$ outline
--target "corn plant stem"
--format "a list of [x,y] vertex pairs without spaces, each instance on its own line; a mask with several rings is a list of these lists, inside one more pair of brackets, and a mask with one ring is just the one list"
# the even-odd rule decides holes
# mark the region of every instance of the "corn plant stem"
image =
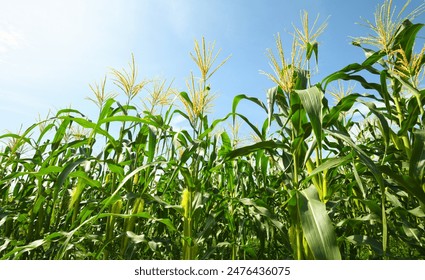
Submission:
[[[196,258],[196,250],[193,237],[193,222],[192,218],[193,212],[193,193],[201,191],[200,188],[200,183],[198,177],[199,172],[200,156],[198,151],[196,158],[191,165],[191,169],[193,176],[194,183],[195,189],[187,185],[189,192],[187,206],[188,207],[187,214],[184,218],[184,246],[183,251],[184,259],[188,260]],[[200,135],[202,131],[204,118],[202,113],[201,116],[196,117],[194,121],[194,127],[197,129],[194,129],[194,138]],[[190,243],[186,240],[189,239]]]
[[[294,222],[296,229],[296,258],[297,260],[301,260],[303,258],[302,255],[303,242],[302,241],[303,235],[301,227],[301,223],[299,215],[298,216],[299,211],[297,211],[296,218]],[[294,150],[292,154],[293,160],[293,188],[298,191],[299,189],[298,175],[299,171],[298,166],[299,162],[298,157],[298,151]],[[291,132],[292,142],[293,144],[296,138],[295,133],[294,127]],[[299,207],[299,205],[296,206]]]
[[189,190],[187,205],[188,209],[187,210],[187,217],[185,214],[184,221],[184,234],[183,232],[184,238],[184,254],[183,259],[185,260],[189,260],[193,259],[194,255],[193,248],[193,243],[192,216],[192,191]]
[[329,170],[324,170],[321,176],[322,182],[321,180],[323,192],[323,202],[326,203],[327,203],[328,199],[328,193],[327,176],[327,171]]
[[79,211],[79,207],[81,200],[81,196],[79,196],[75,202],[73,208],[73,213],[71,221],[71,225],[73,226],[77,220],[78,215]]
[[[235,243],[233,243],[232,246],[232,260],[236,260],[237,258],[236,259],[237,255],[237,247]],[[235,236],[234,239],[235,241]]]
[[[293,160],[293,179],[292,177],[293,185],[294,189],[298,190],[299,183],[298,180],[298,171],[299,173],[298,166],[299,162],[298,161],[298,151],[294,150],[292,154]],[[295,137],[295,132],[296,131],[292,130],[292,143],[294,143]]]
[[[108,216],[110,217],[107,217],[106,227],[105,238],[105,242],[109,242],[112,239],[113,235],[115,220],[116,219],[112,216]],[[114,193],[115,189],[114,184],[115,186],[115,179],[116,175],[115,173],[111,173],[110,176],[110,185],[111,197]],[[109,251],[107,248],[105,251],[104,258],[107,259],[108,259],[109,255]],[[109,207],[111,214],[113,211],[113,205],[110,205]]]
[[193,242],[194,242],[192,238],[193,234],[193,230],[192,225],[193,227],[192,218],[192,190],[189,190],[189,192],[187,204],[188,209],[187,210],[187,216],[184,217],[184,240],[185,244],[184,251],[184,259],[187,260],[191,260],[193,254],[192,250],[193,246]]
[[234,230],[232,233],[232,240],[233,238],[232,247],[232,260],[237,260],[237,236]]
[[296,259],[298,260],[302,260],[303,258],[302,252],[303,242],[302,237],[303,239],[303,234],[300,223],[301,223],[297,213],[298,220],[296,226],[296,250]]

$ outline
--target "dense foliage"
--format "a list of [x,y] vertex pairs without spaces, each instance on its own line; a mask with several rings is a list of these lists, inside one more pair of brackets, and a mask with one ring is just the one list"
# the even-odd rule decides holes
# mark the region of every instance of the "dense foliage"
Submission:
[[[0,258],[5,259],[425,259],[425,253],[425,146],[425,90],[420,88],[424,67],[424,48],[417,50],[415,43],[423,24],[412,22],[413,17],[395,19],[388,0],[377,10],[375,23],[369,23],[376,36],[355,39],[353,44],[365,51],[367,58],[362,62],[350,64],[313,85],[310,77],[318,60],[318,37],[326,24],[309,30],[307,13],[302,16],[303,27],[296,30],[290,58],[285,57],[280,36],[276,38],[277,53],[268,51],[273,73],[266,75],[277,84],[267,92],[266,101],[240,94],[234,98],[231,111],[225,118],[211,121],[206,117],[213,98],[209,83],[211,76],[224,62],[213,68],[218,53],[214,53],[214,46],[196,42],[192,57],[200,70],[200,78],[190,77],[187,92],[177,93],[164,82],[137,81],[137,69],[133,58],[128,70],[112,70],[113,81],[122,95],[106,93],[106,79],[92,88],[99,111],[97,120],[91,120],[77,109],[64,109],[18,133],[0,135],[5,144],[0,151]],[[262,127],[252,125],[249,116],[237,111],[240,102],[250,102],[263,110],[267,116]],[[239,121],[246,124],[254,136],[251,142],[240,142],[235,133]],[[346,80],[356,84],[358,91],[332,92],[330,84],[346,85]],[[188,129],[177,129],[172,122],[177,118],[185,118]],[[135,97],[144,94],[144,108],[139,110]],[[337,99],[337,104],[331,107],[329,100],[331,92]],[[224,129],[226,122],[234,125],[231,131]]]

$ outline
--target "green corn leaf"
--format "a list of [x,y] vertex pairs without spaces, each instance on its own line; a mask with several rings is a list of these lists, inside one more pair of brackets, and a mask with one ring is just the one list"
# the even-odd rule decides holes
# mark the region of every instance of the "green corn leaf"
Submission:
[[180,96],[192,107],[190,108],[193,108],[193,104],[191,100],[190,99],[189,95],[185,92],[180,92]]
[[274,113],[274,108],[276,100],[277,92],[278,92],[278,88],[277,86],[267,90],[267,94],[268,116],[268,127],[270,127],[272,121],[272,117]]
[[317,87],[312,87],[305,90],[296,90],[301,100],[302,105],[306,111],[312,125],[314,134],[315,134],[319,150],[323,149],[322,148],[322,110],[323,104],[322,106],[323,92]]
[[121,165],[117,164],[111,160],[109,160],[106,162],[108,167],[110,171],[120,176],[118,177],[120,178],[124,177],[124,169]]
[[377,109],[375,104],[370,102],[362,102],[363,104],[367,106],[372,113],[378,118],[381,125],[381,130],[382,134],[384,137],[384,143],[386,147],[388,147],[390,138],[390,132],[391,130],[387,121],[387,120],[383,114]]
[[118,144],[114,137],[107,131],[101,128],[100,129],[100,124],[96,124],[90,121],[83,118],[76,118],[68,116],[64,117],[60,118],[66,120],[71,120],[76,123],[77,123],[83,127],[83,128],[87,128],[92,129],[92,137],[96,134],[100,134],[108,138],[109,142],[116,147]]
[[409,175],[420,183],[424,182],[425,172],[425,130],[419,130],[414,132],[414,140],[412,150],[412,156],[410,160]]
[[167,218],[162,218],[164,219],[155,219],[155,221],[159,222],[167,226],[168,229],[173,232],[173,231],[177,231],[176,227],[174,225],[171,220]]
[[148,150],[147,152],[148,158],[148,162],[152,162],[154,158],[156,152],[157,142],[157,136],[154,130],[150,127],[149,130]]
[[246,122],[260,139],[265,139],[265,134],[264,136],[257,127],[257,126],[252,123],[252,121],[251,123],[247,117],[241,114],[235,113],[234,115],[233,113],[234,119],[237,115],[239,117]]
[[253,206],[256,210],[254,211],[263,216],[270,217],[268,218],[272,217],[272,215],[269,210],[265,207],[258,205],[257,202],[249,198],[241,198],[239,201],[243,204],[247,206]]
[[365,89],[372,89],[378,92],[378,93],[381,92],[381,85],[376,83],[368,82],[363,76],[359,75],[355,75],[346,73],[347,72],[340,70],[342,71],[336,72],[328,76],[322,81],[323,85],[323,89],[326,89],[327,85],[331,82],[340,79],[349,81],[350,80],[356,81],[360,83]]
[[297,135],[303,134],[304,130],[303,128],[304,124],[308,123],[307,118],[306,112],[303,109],[299,94],[291,94],[290,97],[291,117],[291,121],[293,128],[296,132]]
[[380,221],[380,217],[374,213],[366,215],[352,218],[348,218],[341,221],[335,226],[337,227],[341,227],[346,226],[354,228],[354,227],[364,223],[373,223],[378,222]]
[[223,118],[221,119],[214,120],[210,126],[206,128],[198,138],[200,140],[206,138],[208,138],[210,134],[217,126],[218,125],[225,121],[231,116],[234,114],[230,113]]
[[[420,115],[420,108],[419,108],[417,100],[415,98],[411,98],[408,103],[407,114],[407,116],[403,119],[401,124],[401,128],[397,133],[397,135],[405,135],[408,131],[412,131],[417,124],[418,122],[418,118]],[[422,98],[422,102],[425,102],[425,98]],[[425,91],[422,92],[425,93]]]
[[98,125],[111,122],[133,122],[138,123],[142,122],[143,123],[147,123],[147,120],[144,119],[139,117],[126,115],[121,115],[117,116],[111,116],[98,121]]
[[409,20],[406,19],[402,24],[399,29],[396,36],[394,43],[397,49],[398,48],[402,48],[408,61],[410,61],[413,50],[414,42],[415,44],[417,34],[421,30],[424,25],[425,24],[420,23],[416,24],[412,24]]
[[388,91],[387,84],[388,75],[386,71],[382,71],[380,75],[381,89],[382,89],[380,93],[380,94],[384,101],[385,105],[386,108],[389,115],[390,119],[392,118],[392,109],[391,103],[392,99]]
[[30,172],[27,174],[32,174],[38,176],[42,176],[53,173],[58,173],[62,171],[63,169],[63,167],[57,166],[47,166],[49,167],[44,167],[39,170],[40,171],[34,172]]
[[298,193],[298,206],[299,216],[301,219],[303,233],[316,260],[317,259],[340,260],[341,256],[337,243],[335,231],[331,221],[327,213],[326,208],[324,203],[320,201],[316,188],[313,186],[310,187]]
[[68,176],[77,166],[81,164],[88,159],[85,158],[80,158],[72,162],[65,166],[65,167],[61,173],[59,174],[58,178],[55,183],[55,187],[58,188],[60,188],[64,183]]
[[351,94],[344,97],[339,101],[337,105],[331,108],[328,114],[326,114],[323,118],[323,127],[329,127],[335,124],[338,120],[342,112],[346,112],[350,110],[359,97],[363,97],[362,96],[361,94],[353,93],[355,94]]
[[106,100],[99,115],[98,121],[105,119],[112,111],[112,105],[117,102],[112,98],[110,98]]
[[61,124],[57,130],[54,138],[52,142],[52,151],[56,150],[59,146],[61,142],[65,136],[67,131],[67,129],[71,124],[71,119],[67,118],[69,119],[64,119]]
[[306,179],[312,178],[315,175],[324,171],[325,170],[329,170],[333,168],[341,166],[348,162],[352,159],[352,155],[351,153],[341,158],[331,158],[326,160],[320,165],[312,171]]
[[373,89],[380,93],[381,93],[381,85],[374,83],[368,82],[363,76],[359,75],[355,75],[353,74],[361,71],[365,70],[375,75],[379,75],[381,72],[371,66],[377,62],[383,57],[385,56],[385,52],[381,51],[377,52],[368,56],[366,60],[361,64],[357,63],[353,63],[348,65],[340,70],[333,73],[324,78],[321,83],[323,86],[323,88],[325,91],[328,84],[339,79],[346,80],[353,80],[359,82],[364,88],[369,89]]
[[368,49],[363,48],[367,54],[367,59],[360,65],[364,68],[370,72],[375,74],[379,73],[373,68],[370,68],[371,66],[377,62],[378,62],[387,54],[383,51],[379,51],[371,53],[371,50],[366,50]]
[[309,78],[308,80],[309,72],[309,71],[298,68],[295,71],[296,76],[295,83],[293,89],[296,90],[301,90],[306,89],[309,83]]
[[[245,99],[250,101],[258,105],[265,110],[266,113],[268,111],[267,108],[262,101],[261,102],[258,98],[252,97],[250,97],[244,94],[241,94],[234,97],[232,105],[232,113],[235,114],[236,112],[237,107],[240,101]],[[233,122],[235,122],[235,116],[234,114]]]
[[247,155],[258,150],[262,150],[282,148],[284,144],[271,140],[267,140],[269,141],[262,141],[249,146],[242,147],[231,151],[226,154],[225,159],[228,160],[246,155]]

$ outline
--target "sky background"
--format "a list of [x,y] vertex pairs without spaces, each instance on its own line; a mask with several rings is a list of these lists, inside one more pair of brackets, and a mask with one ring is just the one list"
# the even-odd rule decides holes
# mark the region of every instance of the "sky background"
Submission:
[[[321,23],[328,17],[328,27],[319,40],[319,74],[313,78],[313,83],[352,62],[361,62],[364,57],[361,49],[351,46],[350,36],[367,36],[370,31],[360,24],[365,19],[372,19],[377,5],[383,1],[367,0],[345,1],[329,0],[233,1],[225,0],[207,1],[203,0],[149,1],[134,1],[128,0],[112,1],[84,0],[62,1],[0,0],[0,134],[8,131],[17,132],[21,126],[25,128],[35,122],[39,115],[44,118],[50,110],[54,111],[71,106],[88,115],[97,113],[97,106],[84,98],[92,95],[89,85],[100,81],[105,75],[111,79],[110,68],[126,69],[133,53],[138,67],[140,80],[154,78],[168,79],[180,91],[186,90],[185,83],[192,70],[198,76],[197,69],[189,54],[193,49],[194,39],[200,40],[204,36],[207,42],[215,41],[217,49],[222,49],[218,61],[232,55],[230,59],[211,79],[211,90],[218,94],[212,114],[214,118],[223,117],[230,111],[233,97],[242,93],[265,100],[265,91],[274,85],[259,70],[272,72],[265,53],[268,48],[275,49],[274,36],[280,32],[285,48],[289,50],[292,40],[293,24],[300,27],[300,11],[308,11],[312,21],[319,13]],[[240,109],[241,113],[259,122],[263,119],[252,106],[242,105]],[[410,3],[408,12],[425,1],[415,0]],[[406,2],[394,0],[394,4],[400,9]],[[415,22],[425,22],[425,16],[421,15]],[[113,89],[112,81],[108,80],[108,88]]]

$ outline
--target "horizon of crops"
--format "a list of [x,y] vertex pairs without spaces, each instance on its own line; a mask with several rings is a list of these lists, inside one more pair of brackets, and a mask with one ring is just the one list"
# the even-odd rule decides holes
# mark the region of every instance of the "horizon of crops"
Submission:
[[[354,38],[353,45],[364,50],[366,58],[327,75],[322,81],[312,85],[311,77],[318,67],[319,45],[317,39],[326,28],[327,22],[310,26],[308,13],[301,14],[301,28],[295,28],[291,54],[285,53],[280,35],[276,35],[276,48],[267,52],[272,71],[263,73],[276,84],[266,92],[265,101],[245,95],[234,96],[231,111],[222,119],[209,120],[208,116],[214,100],[210,78],[229,58],[219,63],[214,43],[196,41],[191,57],[198,67],[200,73],[191,74],[185,91],[179,91],[165,81],[139,80],[134,56],[127,69],[111,71],[111,77],[91,86],[94,95],[89,98],[99,109],[97,119],[91,119],[75,108],[66,108],[20,132],[0,135],[0,139],[5,145],[0,148],[0,259],[334,259],[425,259],[425,175],[425,89],[421,88],[424,71],[424,48],[417,45],[417,34],[425,24],[414,22],[414,17],[425,10],[423,4],[404,17],[395,17],[391,1],[386,1],[375,12],[375,22],[366,22],[374,36]],[[266,116],[261,127],[255,126],[237,107],[242,102],[251,102],[263,110]],[[253,140],[243,141],[238,136],[239,123],[245,124]],[[189,128],[173,127],[175,118],[184,118]],[[110,80],[116,88],[112,93],[106,89]],[[330,89],[335,83],[340,87],[336,93]],[[360,111],[359,106],[368,107],[368,113]],[[137,99],[145,93],[141,106]],[[332,107],[330,96],[337,100]]]

